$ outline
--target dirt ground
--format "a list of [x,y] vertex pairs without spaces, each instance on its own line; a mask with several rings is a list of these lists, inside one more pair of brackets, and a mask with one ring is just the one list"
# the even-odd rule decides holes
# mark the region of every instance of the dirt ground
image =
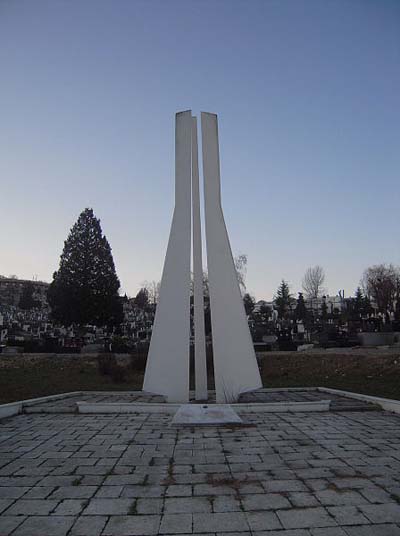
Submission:
[[[267,352],[258,355],[264,387],[301,387],[324,386],[391,398],[400,399],[400,348],[356,348],[346,349],[313,350],[308,352]],[[118,365],[123,369],[121,374],[113,375],[100,373],[96,355],[25,354],[14,356],[0,355],[0,403],[78,390],[141,390],[143,379],[143,371],[141,367],[132,366],[132,356],[117,356]]]

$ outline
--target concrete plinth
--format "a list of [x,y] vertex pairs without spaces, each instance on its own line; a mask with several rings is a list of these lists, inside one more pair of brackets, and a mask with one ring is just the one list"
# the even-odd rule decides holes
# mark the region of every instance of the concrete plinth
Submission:
[[173,419],[172,424],[202,425],[219,424],[238,424],[242,423],[242,419],[237,414],[230,405],[224,405],[214,404],[210,405],[192,404],[186,404],[180,406]]

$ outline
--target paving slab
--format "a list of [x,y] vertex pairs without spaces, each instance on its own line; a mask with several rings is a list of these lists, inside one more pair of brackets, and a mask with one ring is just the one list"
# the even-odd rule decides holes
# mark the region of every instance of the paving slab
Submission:
[[134,501],[127,499],[123,499],[119,498],[115,499],[99,499],[95,498],[87,502],[89,504],[82,514],[87,515],[120,515],[127,514],[134,505]]
[[84,517],[79,517],[74,524],[68,536],[100,536],[103,530],[108,519],[108,516],[86,516]]
[[245,514],[242,512],[232,512],[228,513],[198,514],[193,514],[193,530],[196,532],[238,532],[247,531],[249,528]]
[[250,512],[246,513],[247,521],[252,532],[265,531],[269,531],[282,528],[282,525],[276,514],[272,511],[264,512]]
[[149,516],[142,515],[144,516],[112,516],[103,531],[103,536],[150,536],[159,534],[160,520],[160,516],[155,515]]
[[5,515],[0,517],[0,535],[4,536],[8,536],[9,535],[20,525],[21,525],[26,518],[25,516],[9,516]]
[[290,503],[286,497],[278,493],[266,493],[262,494],[248,494],[242,499],[242,503],[246,511],[253,511],[274,510],[286,508],[290,508]]
[[314,508],[295,509],[285,510],[278,510],[277,515],[284,528],[302,528],[325,527],[331,527],[337,525],[337,523],[323,507],[316,507]]
[[173,534],[171,535],[190,533],[192,529],[192,514],[186,513],[181,513],[177,514],[166,514],[162,516],[161,523],[159,531],[160,534]]
[[378,523],[391,522],[400,523],[400,504],[396,503],[381,504],[365,505],[360,506],[361,512],[373,523]]
[[212,510],[212,501],[207,498],[199,497],[180,497],[178,498],[166,498],[164,504],[164,511],[166,514],[195,513],[210,513]]
[[30,499],[26,500],[22,499],[18,499],[7,511],[7,515],[49,515],[51,511],[53,511],[60,502],[56,500],[38,499]]
[[13,532],[13,536],[34,536],[38,535],[55,536],[66,536],[71,527],[75,521],[75,517],[57,516],[46,517],[40,516],[30,516]]
[[329,513],[335,520],[338,524],[342,526],[351,525],[369,525],[370,523],[367,517],[363,515],[357,507],[353,506],[337,506],[333,507],[328,507],[327,509]]

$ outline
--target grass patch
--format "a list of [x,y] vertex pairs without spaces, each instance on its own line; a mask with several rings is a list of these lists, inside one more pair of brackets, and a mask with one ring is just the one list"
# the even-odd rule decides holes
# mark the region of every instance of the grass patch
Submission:
[[117,374],[112,376],[99,373],[96,357],[88,359],[80,356],[69,357],[58,355],[53,357],[46,356],[38,358],[28,358],[24,356],[13,358],[0,358],[0,404],[37,397],[82,390],[99,390],[103,391],[122,390],[141,390],[143,382],[143,373],[134,370],[128,366],[125,374],[123,383],[116,383],[115,379]]
[[[400,349],[387,351],[374,349],[343,351],[339,349],[334,352],[272,352],[260,354],[261,374],[264,386],[273,388],[322,386],[400,400]],[[61,355],[43,354],[33,357],[31,353],[17,356],[0,356],[0,404],[26,399],[80,390],[119,391],[141,390],[143,382],[143,373],[145,360],[143,356],[128,358],[125,367],[118,363],[114,357],[106,356],[101,363],[96,356],[82,355]],[[213,379],[209,377],[209,389],[213,387]],[[235,429],[231,424],[229,428]]]
[[375,396],[400,400],[400,349],[390,349],[386,351],[381,349],[360,349],[342,351],[338,349],[334,352],[281,352],[261,354],[261,374],[264,386],[272,388],[299,387],[326,387],[344,390]]

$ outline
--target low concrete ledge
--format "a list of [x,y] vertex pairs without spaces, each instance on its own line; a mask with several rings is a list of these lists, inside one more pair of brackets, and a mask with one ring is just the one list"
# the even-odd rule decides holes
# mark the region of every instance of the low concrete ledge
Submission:
[[175,414],[178,409],[180,408],[181,404],[157,403],[134,403],[136,402],[128,403],[105,403],[99,402],[95,403],[87,402],[77,402],[78,413],[87,414],[98,414],[111,413],[115,414],[122,413],[162,413]]
[[0,405],[0,420],[9,417],[23,413],[25,407],[30,407],[44,402],[66,398],[82,394],[83,393],[79,392],[73,392],[51,395],[32,399],[28,399],[9,403]]
[[21,413],[22,413],[22,402],[14,402],[12,403],[11,403],[0,405],[0,420],[6,418],[17,415]]
[[82,392],[78,391],[74,392],[71,392],[52,395],[37,398],[29,399],[24,400],[19,402],[24,406],[22,407],[25,407],[31,406],[45,402],[67,398],[74,397],[72,396],[82,395]]
[[231,404],[232,408],[237,411],[244,412],[260,413],[267,412],[275,413],[290,412],[320,412],[329,411],[330,409],[331,400],[327,399],[326,400],[295,402],[278,402],[256,403],[245,403]]
[[270,393],[279,392],[294,392],[317,391],[319,387],[277,387],[273,388],[261,387],[263,388],[255,389],[257,390],[252,389],[243,393],[242,394],[262,392],[272,392]]
[[[175,414],[182,406],[182,404],[168,403],[105,403],[77,402],[78,413],[87,414],[99,414],[110,413],[114,414],[125,413],[162,413]],[[271,412],[275,413],[288,412],[316,412],[329,411],[331,400],[320,400],[322,401],[300,402],[285,402],[263,403],[226,404],[236,411],[257,413],[264,412]],[[214,404],[207,404],[208,408],[212,408]],[[193,407],[197,407],[194,403]]]
[[334,394],[343,396],[349,398],[363,401],[368,402],[375,404],[379,406],[383,409],[395,413],[400,414],[400,400],[390,399],[372,396],[363,394],[340,390],[323,387],[318,387],[318,390],[321,392]]

